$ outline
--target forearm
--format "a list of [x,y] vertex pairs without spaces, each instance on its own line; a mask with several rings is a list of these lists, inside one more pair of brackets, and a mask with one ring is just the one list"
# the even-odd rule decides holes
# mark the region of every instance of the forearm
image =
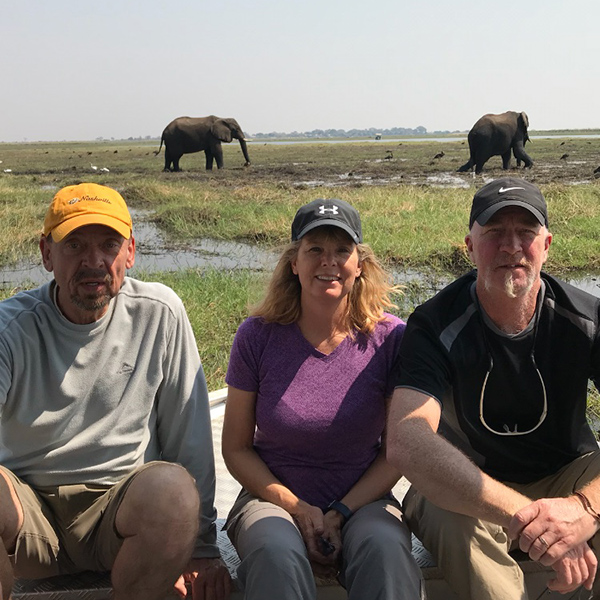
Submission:
[[443,509],[467,515],[508,527],[514,513],[531,502],[528,498],[486,475],[463,453],[434,431],[423,420],[408,418],[395,431],[389,447],[389,460],[402,470],[405,477],[429,500]]
[[401,473],[393,466],[386,461],[383,451],[382,450],[370,466],[344,497],[339,499],[354,512],[360,508],[380,498],[389,492],[401,477]]
[[295,514],[300,506],[306,504],[276,478],[254,449],[246,448],[224,453],[224,457],[227,467],[234,477],[250,494],[279,506],[291,514]]
[[[588,483],[582,488],[578,490],[585,498],[579,498],[587,512],[591,514],[595,513],[600,516],[600,476]],[[587,502],[590,504],[586,506]]]

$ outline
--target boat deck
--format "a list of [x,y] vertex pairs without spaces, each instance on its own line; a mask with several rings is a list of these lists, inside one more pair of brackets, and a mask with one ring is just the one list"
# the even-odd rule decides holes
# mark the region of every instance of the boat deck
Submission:
[[[17,580],[12,596],[12,600],[107,600],[111,597],[110,578],[108,573],[91,573],[87,572],[74,576],[64,576],[40,580]],[[211,414],[216,471],[216,506],[218,514],[218,542],[224,559],[235,581],[235,572],[240,562],[237,554],[222,528],[223,522],[240,490],[240,486],[229,474],[222,458],[220,444],[223,422],[226,389],[210,393]],[[422,570],[425,596],[428,600],[458,600],[449,589],[431,556],[413,535],[413,554]],[[546,591],[546,583],[552,571],[524,558],[520,563],[525,575],[529,593],[531,599],[557,600],[579,597],[577,592],[570,595],[563,595]],[[344,589],[334,581],[320,581],[318,588],[318,600],[346,600],[347,596]],[[393,491],[398,499],[402,499],[410,484],[402,478]],[[230,600],[242,600],[244,594],[236,588]]]

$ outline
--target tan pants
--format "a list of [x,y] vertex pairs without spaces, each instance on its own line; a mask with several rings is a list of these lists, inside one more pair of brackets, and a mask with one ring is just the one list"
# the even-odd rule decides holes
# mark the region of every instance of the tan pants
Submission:
[[[525,586],[523,573],[517,563],[509,554],[510,542],[503,528],[497,525],[441,509],[426,499],[412,487],[404,499],[404,513],[411,529],[433,555],[450,587],[461,600],[529,600]],[[555,474],[529,484],[505,484],[533,499],[548,497],[564,497],[583,487],[590,481],[600,475],[600,450],[578,458]],[[600,578],[596,577],[594,588],[594,598],[600,598]],[[592,540],[592,548],[596,544],[596,554],[600,546],[600,532]],[[588,597],[585,593],[582,598]]]
[[24,513],[24,523],[18,535],[14,553],[10,558],[17,577],[38,578],[78,572],[85,570],[106,571],[110,570],[123,541],[116,530],[114,523],[119,506],[133,480],[139,473],[159,463],[151,462],[141,466],[113,486],[89,485],[83,484],[38,488],[31,487],[6,468],[0,467],[14,488]]

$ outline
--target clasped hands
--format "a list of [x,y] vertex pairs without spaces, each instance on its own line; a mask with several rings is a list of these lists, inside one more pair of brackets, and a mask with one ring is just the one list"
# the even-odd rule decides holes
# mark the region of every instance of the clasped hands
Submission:
[[512,518],[508,530],[508,535],[510,539],[519,541],[519,548],[528,554],[530,558],[554,569],[557,576],[549,581],[548,588],[563,593],[572,591],[583,585],[586,589],[591,590],[597,569],[597,559],[587,542],[598,531],[598,524],[592,515],[587,512],[576,495],[564,498],[544,498],[536,501],[519,510]]
[[342,517],[335,511],[330,511],[324,514],[320,508],[302,502],[292,516],[302,535],[313,571],[319,577],[335,577],[339,571],[339,564],[341,556],[342,542],[341,534],[342,524]]

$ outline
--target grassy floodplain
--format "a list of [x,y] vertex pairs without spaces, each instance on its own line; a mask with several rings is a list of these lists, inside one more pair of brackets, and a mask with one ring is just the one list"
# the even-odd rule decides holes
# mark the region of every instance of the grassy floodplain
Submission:
[[[468,159],[468,150],[464,140],[450,142],[387,140],[375,142],[324,143],[276,145],[260,143],[248,145],[252,166],[244,170],[242,154],[236,142],[225,146],[225,170],[205,172],[202,153],[183,156],[181,173],[163,173],[164,150],[155,158],[156,142],[103,142],[0,144],[0,265],[11,265],[23,259],[37,260],[37,243],[45,209],[54,192],[62,186],[83,181],[94,181],[118,188],[132,208],[139,209],[163,231],[166,239],[180,245],[205,237],[276,247],[288,241],[290,222],[298,206],[319,197],[339,197],[356,206],[362,215],[365,238],[387,265],[401,271],[407,269],[451,277],[470,268],[463,243],[472,195],[485,181],[504,175],[499,157],[491,158],[482,175],[458,174],[455,169]],[[594,169],[600,165],[600,139],[571,138],[537,139],[526,146],[535,163],[533,170],[509,172],[514,176],[524,176],[541,187],[547,199],[554,240],[547,269],[555,274],[600,273],[600,180],[594,179]],[[209,389],[221,388],[233,333],[247,312],[247,306],[258,299],[267,274],[254,271],[189,271],[170,273],[143,273],[141,277],[161,280],[176,289],[186,304],[207,374]],[[399,314],[406,317],[414,305],[424,298],[410,286],[406,298],[400,301]],[[4,289],[3,297],[14,290]]]

